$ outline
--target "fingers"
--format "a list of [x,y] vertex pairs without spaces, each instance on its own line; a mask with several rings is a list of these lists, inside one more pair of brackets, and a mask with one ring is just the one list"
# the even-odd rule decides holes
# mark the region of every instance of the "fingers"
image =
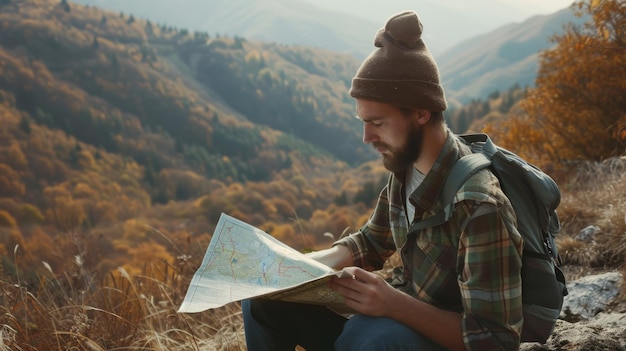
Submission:
[[362,270],[349,271],[341,278],[334,278],[329,281],[328,286],[342,295],[347,306],[360,313],[368,315],[376,315],[379,313],[376,304],[378,293],[376,290],[377,285],[370,282],[371,277],[369,272]]
[[371,281],[373,275],[376,276],[372,273],[357,267],[345,267],[341,273],[338,278],[343,279],[348,278],[354,280],[359,280],[364,281],[366,282]]
[[328,286],[342,295],[347,305],[352,308],[359,310],[358,306],[360,305],[364,297],[363,292],[363,283],[357,279],[347,278],[336,278],[329,281]]
[[399,292],[390,285],[381,277],[375,273],[369,272],[356,267],[349,267],[344,269],[340,275],[330,280],[328,286],[343,296],[347,306],[362,314],[374,316],[383,316],[387,314],[390,308],[390,304],[395,300],[394,295]]
[[334,278],[329,281],[330,287],[336,290],[340,290],[342,294],[344,290],[348,290],[357,291],[362,290],[363,286],[366,284],[365,281],[361,280],[354,274],[345,274],[341,277]]

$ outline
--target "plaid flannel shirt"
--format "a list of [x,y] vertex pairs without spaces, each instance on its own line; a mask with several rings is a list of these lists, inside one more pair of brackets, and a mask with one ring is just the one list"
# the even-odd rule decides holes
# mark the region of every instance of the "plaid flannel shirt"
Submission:
[[[368,221],[358,232],[341,239],[334,244],[346,245],[351,251],[355,265],[370,270],[380,270],[385,262],[396,250],[401,252],[404,284],[398,288],[418,299],[445,309],[462,313],[462,326],[464,342],[467,350],[515,350],[519,348],[523,316],[522,311],[521,270],[523,241],[515,226],[516,218],[510,203],[500,188],[498,180],[490,171],[484,170],[471,177],[457,193],[454,212],[450,220],[439,226],[422,230],[415,234],[409,235],[403,196],[403,179],[391,174],[388,184],[381,193],[374,211]],[[442,210],[442,205],[437,201],[446,177],[457,159],[471,152],[452,132],[448,131],[449,136],[436,162],[421,184],[409,197],[416,209],[414,220],[427,218]]]

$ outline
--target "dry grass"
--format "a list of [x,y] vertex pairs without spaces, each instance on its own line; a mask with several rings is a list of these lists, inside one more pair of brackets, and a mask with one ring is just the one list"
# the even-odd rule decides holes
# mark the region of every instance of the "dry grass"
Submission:
[[[559,251],[566,265],[586,266],[597,269],[623,268],[626,264],[626,158],[613,158],[601,163],[586,163],[580,166],[572,180],[562,186],[562,202],[558,210],[562,225],[562,231],[557,240]],[[596,226],[598,229],[591,241],[585,242],[576,238],[580,231],[589,226]]]
[[[239,304],[234,304],[218,309],[196,314],[180,314],[176,312],[188,285],[191,274],[184,274],[163,263],[158,272],[145,269],[144,275],[131,276],[122,269],[104,278],[98,287],[90,283],[93,279],[79,270],[70,274],[62,274],[60,279],[51,274],[41,277],[39,287],[25,286],[19,282],[11,283],[4,279],[0,281],[0,350],[76,350],[208,350],[245,350]],[[165,277],[158,281],[154,276]]]

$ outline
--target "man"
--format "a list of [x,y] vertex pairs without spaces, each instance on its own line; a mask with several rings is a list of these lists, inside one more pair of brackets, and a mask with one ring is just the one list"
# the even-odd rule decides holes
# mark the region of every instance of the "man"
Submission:
[[[516,218],[510,203],[501,190],[495,176],[487,170],[479,172],[467,181],[457,194],[454,212],[450,220],[439,226],[411,232],[411,224],[434,215],[442,209],[438,197],[454,162],[471,151],[446,127],[442,113],[446,108],[444,93],[440,85],[438,68],[421,38],[422,26],[415,12],[403,12],[391,17],[375,37],[376,49],[362,64],[353,80],[350,95],[356,99],[358,116],[364,124],[363,142],[373,144],[391,175],[368,222],[357,232],[335,242],[331,248],[309,254],[315,259],[337,269],[344,269],[355,278],[335,278],[329,285],[345,297],[346,305],[359,313],[347,319],[323,307],[266,300],[245,300],[242,305],[248,350],[293,350],[296,344],[308,350],[515,350],[519,348],[522,323],[521,270],[522,239],[516,228]],[[385,261],[396,251],[400,252],[402,267],[399,284],[393,286],[371,271],[380,269]]]

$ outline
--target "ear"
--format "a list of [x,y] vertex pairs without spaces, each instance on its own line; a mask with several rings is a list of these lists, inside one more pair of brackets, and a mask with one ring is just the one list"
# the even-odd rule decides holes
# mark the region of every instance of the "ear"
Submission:
[[427,124],[430,120],[431,116],[431,112],[428,110],[420,110],[422,109],[414,111],[416,116],[417,116],[417,120],[416,120],[418,124],[423,125]]

